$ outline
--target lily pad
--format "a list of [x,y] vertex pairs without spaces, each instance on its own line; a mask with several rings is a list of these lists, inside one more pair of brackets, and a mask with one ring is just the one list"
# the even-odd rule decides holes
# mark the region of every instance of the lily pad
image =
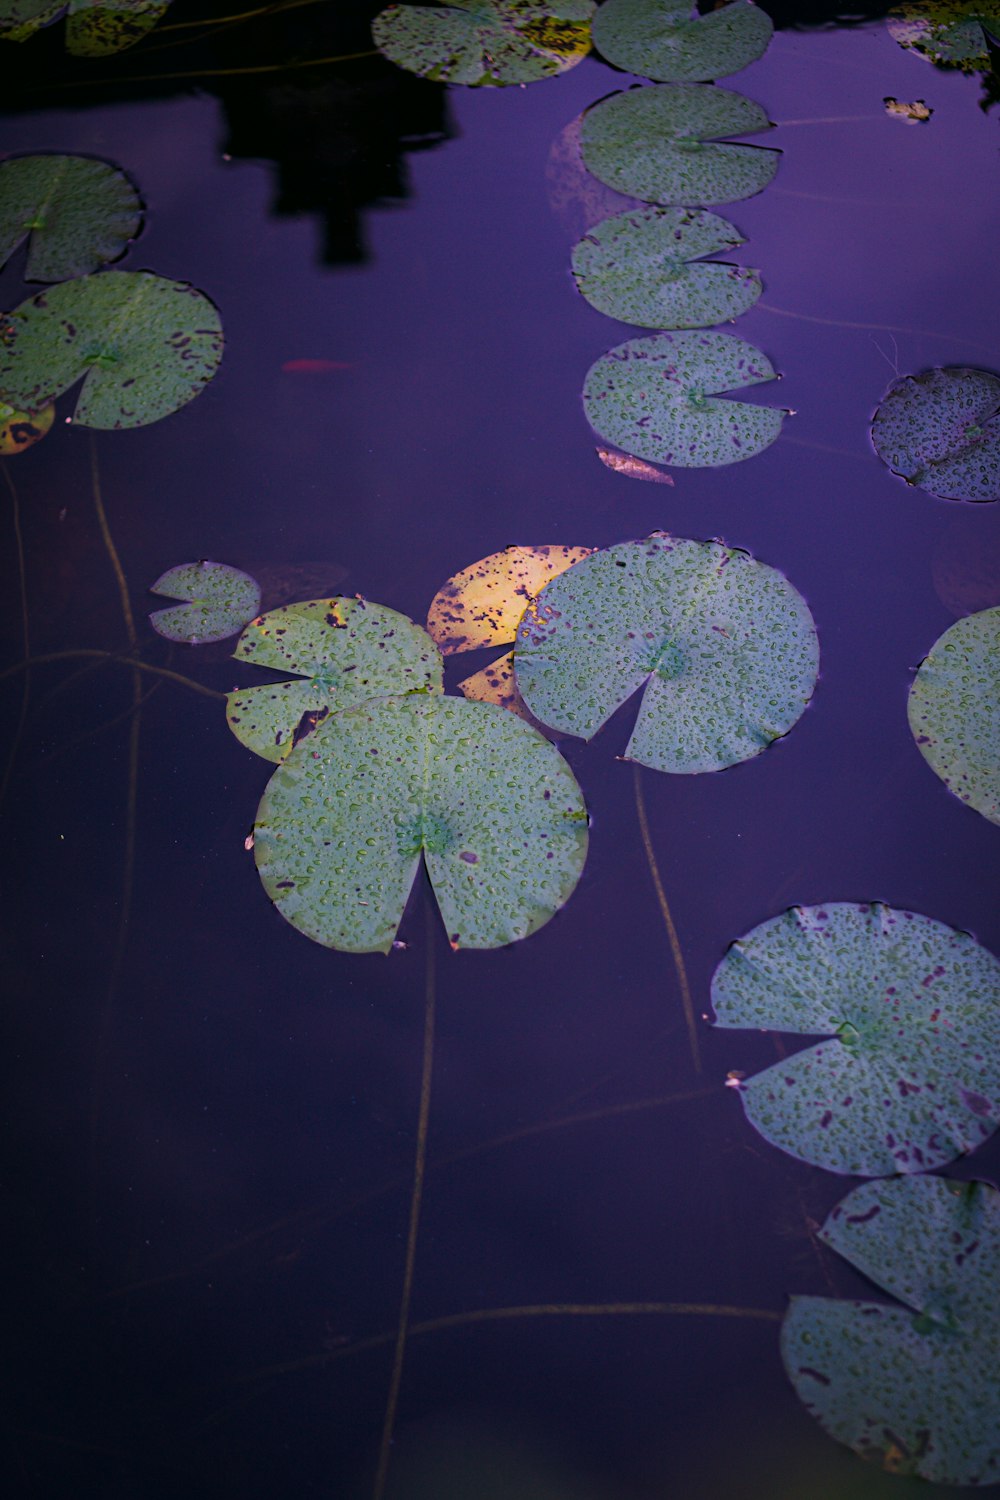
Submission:
[[757,301],[763,289],[758,271],[716,262],[704,263],[700,258],[743,244],[743,237],[733,225],[716,215],[697,209],[654,207],[619,214],[593,227],[573,249],[572,267],[578,290],[598,311],[623,322],[664,329],[700,328],[737,318]]
[[120,258],[140,230],[143,206],[135,185],[122,170],[105,161],[78,156],[36,155],[11,158],[0,164],[0,266],[4,265],[24,238],[30,235],[25,279],[40,282],[55,282],[82,276]]
[[189,602],[152,613],[149,617],[153,628],[168,639],[193,645],[222,640],[238,633],[258,613],[262,592],[256,580],[248,574],[229,565],[204,560],[199,562],[176,566],[163,574],[151,587],[151,592],[170,598]]
[[799,1398],[832,1437],[889,1472],[950,1485],[990,1485],[1000,1480],[1000,1382],[996,1379],[1000,1320],[996,1293],[1000,1278],[1000,1196],[994,1186],[928,1177],[898,1177],[860,1185],[836,1206],[820,1232],[820,1238],[900,1304],[793,1295],[782,1326],[781,1349],[784,1365]]
[[691,82],[716,79],[737,72],[764,54],[774,32],[771,17],[747,0],[737,0],[700,17],[688,0],[605,0],[593,22],[594,45],[609,63],[637,75],[660,81]]
[[1000,824],[1000,606],[964,617],[951,626],[936,642],[920,666],[911,687],[908,702],[909,726],[916,742],[928,764],[955,795],[993,823]]
[[916,3],[900,5],[888,22],[889,33],[904,48],[915,52],[939,66],[954,67],[967,71],[989,68],[991,63],[988,36],[1000,42],[1000,5],[979,2],[962,3],[958,0],[935,0],[935,3]]
[[391,5],[377,15],[371,25],[374,44],[395,64],[430,80],[468,85],[502,85],[527,83],[562,73],[577,64],[591,48],[590,20],[595,8],[594,0],[461,0],[443,6]]
[[19,453],[30,447],[47,435],[54,420],[54,406],[49,404],[36,413],[25,412],[9,405],[0,398],[0,455],[9,456]]
[[66,14],[67,18],[66,47],[70,55],[96,57],[107,56],[126,49],[138,41],[154,27],[169,7],[170,0],[68,0],[4,0],[0,5],[0,40],[23,41]]
[[755,928],[732,945],[712,979],[712,999],[718,1027],[763,1028],[826,1039],[779,1062],[738,1087],[748,1119],[767,1140],[793,1156],[831,1171],[868,1176],[928,1171],[976,1148],[993,1133],[1000,1118],[1000,962],[970,935],[924,916],[875,903],[795,907]]
[[709,205],[746,199],[762,191],[776,174],[780,153],[769,148],[727,142],[725,138],[761,133],[772,126],[761,106],[740,94],[708,84],[663,84],[634,88],[601,101],[585,114],[581,129],[581,149],[585,165],[600,180],[617,191],[644,201],[665,205]]
[[874,416],[871,437],[877,453],[890,469],[910,483],[940,498],[982,502],[1000,499],[1000,378],[982,369],[957,368],[935,368],[918,375],[904,377],[892,385]]
[[637,720],[623,758],[675,774],[713,771],[754,757],[793,726],[810,700],[819,667],[815,625],[805,601],[780,572],[716,541],[701,542],[655,533],[644,540],[621,543],[590,556],[547,586],[518,631],[515,653],[516,682],[529,709],[540,722],[558,731],[590,739],[635,691],[644,688]]
[[728,333],[681,331],[625,341],[600,358],[589,369],[583,392],[584,411],[594,431],[621,449],[655,463],[683,467],[721,466],[753,457],[776,441],[786,410],[720,398],[721,393],[775,380],[778,376],[762,351]]
[[586,808],[578,785],[555,747],[521,720],[497,707],[440,696],[412,694],[375,701],[335,714],[294,750],[268,783],[254,825],[254,855],[267,892],[283,916],[314,941],[350,952],[389,951],[423,856],[452,948],[495,948],[524,938],[547,922],[568,899],[584,866],[588,836]]
[[438,649],[428,635],[409,618],[389,608],[354,598],[339,597],[311,600],[278,608],[252,621],[236,646],[234,658],[264,668],[296,674],[296,679],[230,692],[227,701],[227,722],[239,741],[263,757],[277,763],[288,757],[298,736],[311,730],[332,712],[384,696],[415,691],[439,693],[442,688],[442,663]]
[[35,411],[84,378],[73,419],[80,425],[103,429],[135,428],[168,416],[199,394],[215,373],[222,358],[223,340],[218,310],[205,295],[188,284],[164,279],[151,273],[110,271],[59,284],[39,293],[2,318],[0,329],[0,390],[10,404]]

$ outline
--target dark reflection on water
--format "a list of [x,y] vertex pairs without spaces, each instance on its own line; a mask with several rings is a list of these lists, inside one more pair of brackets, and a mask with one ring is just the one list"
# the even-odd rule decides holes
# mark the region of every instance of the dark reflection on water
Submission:
[[[592,59],[562,79],[523,90],[449,93],[454,139],[411,158],[409,202],[368,216],[369,262],[336,270],[317,266],[308,219],[274,217],[267,167],[221,159],[228,124],[209,97],[44,111],[9,121],[6,149],[90,151],[125,164],[151,204],[149,225],[127,264],[194,281],[220,304],[228,340],[223,371],[199,400],[157,428],[96,438],[105,505],[138,613],[143,654],[222,691],[248,678],[219,651],[171,651],[144,626],[145,586],[171,564],[201,556],[283,570],[330,565],[342,586],[419,617],[453,570],[512,541],[605,544],[659,527],[739,545],[786,571],[815,611],[824,657],[817,699],[793,733],[758,760],[716,776],[643,779],[652,835],[699,1014],[726,943],[790,903],[875,897],[967,928],[998,952],[997,831],[949,796],[912,746],[904,712],[911,671],[961,607],[999,602],[1000,507],[963,508],[905,489],[871,455],[866,424],[893,374],[944,362],[995,365],[996,123],[977,108],[977,83],[923,66],[874,29],[777,36],[766,58],[730,82],[781,121],[848,119],[778,129],[783,164],[771,190],[726,212],[749,238],[738,258],[763,270],[765,297],[737,327],[785,372],[778,399],[798,412],[777,444],[751,463],[646,486],[602,467],[579,408],[589,362],[629,332],[592,311],[572,290],[568,236],[550,205],[545,163],[562,128],[622,78]],[[388,1383],[390,1345],[351,1354],[350,1344],[396,1328],[419,1089],[426,946],[420,889],[391,959],[336,956],[306,943],[269,908],[243,842],[269,771],[228,734],[220,702],[149,678],[139,741],[133,906],[117,989],[107,1010],[122,892],[132,680],[124,667],[85,660],[39,665],[5,808],[8,982],[6,1240],[10,1380],[4,1416],[15,1494],[368,1495]],[[703,1078],[693,1075],[670,951],[639,837],[631,769],[615,761],[627,738],[626,710],[591,745],[563,744],[594,814],[591,856],[575,898],[530,942],[492,955],[437,953],[437,1040],[428,1168],[412,1310],[415,1324],[498,1305],[678,1301],[782,1311],[788,1291],[858,1295],[862,1280],[814,1243],[813,1231],[850,1184],[785,1159],[751,1132],[723,1078],[773,1061],[771,1037],[702,1031]],[[537,1319],[414,1333],[405,1366],[389,1493],[397,1497],[538,1496],[540,1500],[648,1500],[657,1495],[904,1496],[913,1485],[869,1470],[815,1427],[783,1379],[773,1322],[639,1316]],[[10,469],[22,508],[32,654],[126,645],[119,604],[92,510],[87,435],[62,426]],[[22,656],[16,568],[8,541],[2,606],[11,661]],[[882,97],[926,98],[934,119],[913,128],[884,115]],[[964,1176],[997,1174],[995,1144],[952,1170]],[[20,259],[0,280],[3,305],[21,300]],[[339,366],[319,375],[281,369],[303,358]],[[546,1121],[546,1128],[474,1153],[470,1149]],[[103,1017],[107,1023],[96,1108],[92,1088]],[[648,1103],[704,1086],[715,1092],[680,1103]],[[14,723],[20,688],[4,682]]]

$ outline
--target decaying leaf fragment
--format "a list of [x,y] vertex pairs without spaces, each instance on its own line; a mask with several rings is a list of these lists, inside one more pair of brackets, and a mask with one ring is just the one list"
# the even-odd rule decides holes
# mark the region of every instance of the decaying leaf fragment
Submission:
[[0,396],[0,455],[9,456],[22,452],[43,438],[50,430],[53,422],[55,410],[54,404],[50,403],[35,413],[27,412],[8,404]]
[[673,485],[675,480],[668,472],[633,456],[598,446],[595,451],[604,465],[615,472],[620,473],[629,477],[652,482]]
[[891,96],[885,96],[883,101],[887,112],[890,116],[902,119],[908,123],[920,123],[929,121],[934,111],[922,99],[909,102],[901,101]]

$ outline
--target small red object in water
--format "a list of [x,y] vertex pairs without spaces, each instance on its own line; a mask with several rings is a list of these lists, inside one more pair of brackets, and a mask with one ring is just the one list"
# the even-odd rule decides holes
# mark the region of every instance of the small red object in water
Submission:
[[322,359],[303,358],[287,360],[281,366],[282,373],[301,374],[323,374],[333,371],[354,368],[352,363]]

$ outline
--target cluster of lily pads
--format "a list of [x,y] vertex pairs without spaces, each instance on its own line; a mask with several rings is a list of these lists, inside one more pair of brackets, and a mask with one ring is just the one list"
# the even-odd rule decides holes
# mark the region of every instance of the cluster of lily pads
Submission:
[[66,50],[72,55],[82,57],[102,57],[119,52],[133,45],[155,26],[169,8],[171,0],[0,0],[0,41],[24,42],[40,30],[66,16]]

